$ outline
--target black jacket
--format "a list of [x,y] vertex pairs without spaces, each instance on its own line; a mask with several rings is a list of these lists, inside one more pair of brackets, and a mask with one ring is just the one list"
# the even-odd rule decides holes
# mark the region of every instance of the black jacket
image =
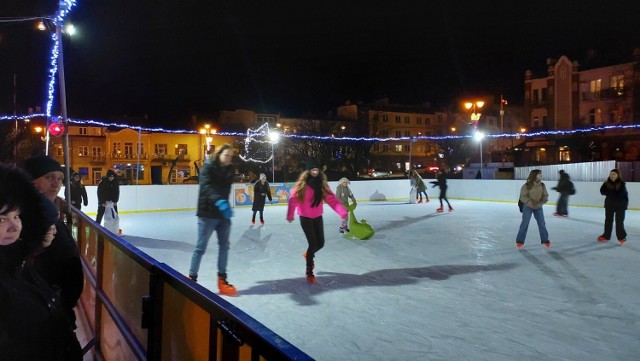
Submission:
[[[119,185],[117,179],[117,175],[111,170],[109,170],[106,177],[103,178],[98,186],[97,191],[98,201],[99,205],[103,205],[107,201],[118,202],[120,193],[119,189]],[[115,176],[113,181],[108,180],[109,175]]]
[[82,359],[80,346],[73,331],[73,325],[67,317],[57,295],[30,265],[29,262],[9,254],[13,245],[0,247],[0,315],[0,359],[4,361],[33,360],[45,361],[64,360],[78,361]]
[[252,211],[263,211],[266,201],[266,197],[272,202],[272,197],[269,183],[265,181],[264,185],[260,180],[254,184],[254,188],[253,201]]
[[234,169],[232,165],[224,167],[221,166],[218,159],[212,158],[203,165],[199,175],[199,191],[197,213],[197,217],[212,218],[225,218],[215,204],[218,200],[229,200],[229,197],[234,175]]
[[600,189],[600,193],[605,196],[606,196],[605,200],[604,207],[619,210],[626,210],[628,206],[628,193],[625,182],[618,178],[614,183],[608,178],[602,185]]
[[73,310],[83,290],[84,282],[84,278],[78,248],[68,228],[64,225],[63,221],[56,222],[56,234],[50,246],[46,248],[34,258],[34,267],[53,289],[59,290],[61,296],[63,307],[70,319],[75,322],[75,314]]
[[72,181],[70,185],[70,192],[72,205],[79,209],[80,209],[82,205],[87,206],[88,202],[88,198],[85,186],[79,182]]

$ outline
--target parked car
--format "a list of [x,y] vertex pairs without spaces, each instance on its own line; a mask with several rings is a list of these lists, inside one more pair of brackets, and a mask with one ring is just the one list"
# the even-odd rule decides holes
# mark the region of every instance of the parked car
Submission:
[[377,178],[381,178],[390,177],[392,174],[392,172],[388,170],[378,169],[374,169],[369,172],[370,177]]

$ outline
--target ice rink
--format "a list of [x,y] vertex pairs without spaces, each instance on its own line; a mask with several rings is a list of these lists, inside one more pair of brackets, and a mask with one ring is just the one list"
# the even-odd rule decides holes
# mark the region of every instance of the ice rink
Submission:
[[[536,223],[532,217],[525,246],[519,251],[514,244],[521,216],[515,203],[503,203],[451,200],[454,212],[436,213],[437,199],[429,203],[415,204],[396,202],[360,202],[356,211],[356,219],[365,219],[377,231],[370,240],[345,239],[338,231],[339,217],[325,204],[326,245],[315,258],[317,284],[308,284],[304,275],[306,242],[297,217],[292,224],[285,220],[286,206],[265,206],[265,226],[251,225],[251,208],[234,208],[228,271],[229,281],[239,289],[239,296],[226,299],[317,360],[638,360],[640,355],[640,211],[628,211],[626,220],[627,242],[621,246],[615,239],[615,231],[609,243],[598,243],[595,238],[603,232],[604,208],[569,207],[570,218],[553,217],[554,205],[545,205],[545,215],[552,245],[549,250],[541,245]],[[196,211],[166,213],[122,214],[120,224],[126,240],[158,260],[186,275],[196,239]],[[203,260],[198,279],[202,285],[216,292],[217,242],[214,235]]]

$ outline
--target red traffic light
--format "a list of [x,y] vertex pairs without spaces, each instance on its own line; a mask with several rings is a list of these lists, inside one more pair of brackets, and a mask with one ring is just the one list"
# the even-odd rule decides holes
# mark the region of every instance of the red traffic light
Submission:
[[63,124],[56,122],[52,122],[49,126],[49,133],[54,136],[59,136],[63,135],[65,131],[65,127]]

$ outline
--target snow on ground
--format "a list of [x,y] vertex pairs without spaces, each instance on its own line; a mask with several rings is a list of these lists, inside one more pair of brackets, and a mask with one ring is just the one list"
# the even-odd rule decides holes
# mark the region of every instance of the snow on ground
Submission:
[[[309,285],[304,276],[306,242],[297,218],[291,225],[285,220],[286,206],[266,206],[264,226],[250,225],[251,208],[234,208],[228,271],[230,280],[239,290],[239,297],[224,297],[229,301],[317,360],[637,360],[640,353],[640,281],[640,211],[627,211],[626,225],[628,242],[621,246],[614,240],[604,244],[594,241],[603,231],[604,209],[570,207],[570,218],[553,218],[554,205],[545,206],[545,215],[552,245],[549,250],[541,245],[536,222],[532,217],[524,249],[515,248],[515,239],[521,216],[515,204],[452,200],[453,212],[435,213],[437,200],[426,204],[411,204],[399,202],[361,202],[355,216],[374,226],[376,233],[370,240],[345,239],[338,231],[339,217],[325,205],[326,245],[316,256],[317,284]],[[120,215],[124,238],[151,256],[186,275],[196,238],[196,211]],[[203,260],[198,281],[216,293],[217,241],[214,234]]]

